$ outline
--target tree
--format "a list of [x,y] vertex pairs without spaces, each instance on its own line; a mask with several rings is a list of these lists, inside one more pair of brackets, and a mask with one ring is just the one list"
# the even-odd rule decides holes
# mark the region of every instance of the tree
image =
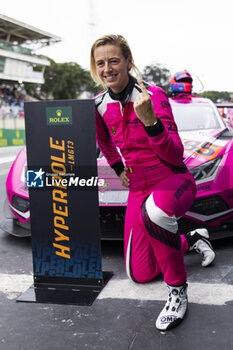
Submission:
[[98,90],[92,81],[89,71],[85,70],[78,64],[73,62],[63,63],[57,63],[52,60],[50,66],[46,67],[44,76],[45,82],[42,86],[42,90],[47,96],[51,95],[55,99],[74,99],[78,97],[83,91],[87,91],[91,92],[95,94]]
[[40,92],[41,88],[39,87],[41,86],[35,83],[31,83],[25,82],[23,85],[25,89],[27,94],[39,100],[41,99]]
[[222,91],[205,91],[202,93],[198,94],[199,96],[211,99],[214,103],[219,102],[230,102],[231,100],[231,98],[232,92]]
[[142,75],[143,79],[149,82],[151,82],[162,88],[166,91],[168,92],[169,90],[169,82],[171,74],[171,72],[166,68],[161,65],[162,64],[156,63],[152,63],[151,65],[147,65],[143,70]]
[[67,63],[57,63],[52,60],[48,58],[50,62],[50,66],[45,67],[44,77],[45,81],[41,86],[37,84],[31,83],[25,83],[24,86],[27,93],[28,94],[38,99],[46,99],[50,98],[57,99],[76,99],[83,91],[89,92],[93,94],[97,94],[100,90],[95,84],[92,79],[88,70],[84,70],[79,64],[71,62]]

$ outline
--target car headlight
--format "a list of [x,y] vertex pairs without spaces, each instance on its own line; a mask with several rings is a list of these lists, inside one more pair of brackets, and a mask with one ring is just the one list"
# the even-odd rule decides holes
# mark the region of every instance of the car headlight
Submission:
[[220,156],[204,164],[199,166],[192,169],[190,169],[190,171],[194,177],[196,181],[196,182],[200,183],[213,180],[218,170],[218,168],[222,159],[222,156]]

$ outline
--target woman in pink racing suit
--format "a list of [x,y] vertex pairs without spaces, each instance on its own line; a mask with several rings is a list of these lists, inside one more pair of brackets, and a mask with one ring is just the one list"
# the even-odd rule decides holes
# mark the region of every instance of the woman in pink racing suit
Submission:
[[[122,185],[129,187],[129,194],[125,222],[124,242],[125,248],[125,260],[126,270],[129,278],[136,282],[143,283],[150,281],[162,273],[168,286],[169,297],[156,322],[157,329],[164,330],[172,328],[180,323],[184,317],[187,309],[187,275],[183,256],[185,252],[193,248],[203,255],[202,265],[207,267],[213,260],[215,255],[208,239],[208,232],[204,229],[190,232],[186,235],[179,236],[177,218],[182,217],[190,207],[195,197],[196,189],[194,179],[183,162],[183,147],[166,93],[159,87],[137,80],[130,74],[131,69],[137,71],[130,48],[126,40],[121,35],[106,35],[95,41],[91,50],[91,73],[95,82],[104,86],[105,90],[95,98],[96,108],[96,124],[97,142],[108,163],[120,178]],[[120,149],[119,153],[116,147]]]

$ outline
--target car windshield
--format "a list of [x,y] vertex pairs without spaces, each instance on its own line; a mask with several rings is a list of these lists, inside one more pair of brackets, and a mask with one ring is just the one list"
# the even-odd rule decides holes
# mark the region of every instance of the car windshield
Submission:
[[221,128],[221,126],[217,115],[215,112],[213,107],[209,105],[195,104],[178,104],[172,105],[172,109],[177,126],[179,131],[185,131],[205,129],[212,129]]

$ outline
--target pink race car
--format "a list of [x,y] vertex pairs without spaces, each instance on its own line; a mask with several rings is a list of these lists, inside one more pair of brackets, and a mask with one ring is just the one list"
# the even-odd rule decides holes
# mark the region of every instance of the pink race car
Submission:
[[[233,131],[229,130],[218,112],[216,106],[208,99],[193,96],[189,93],[182,93],[170,98],[170,101],[185,151],[185,163],[195,177],[198,191],[196,198],[190,209],[179,221],[180,233],[185,233],[196,228],[207,228],[212,239],[233,235]],[[119,179],[107,164],[105,158],[100,155],[97,161],[99,178],[105,178],[104,185],[99,188],[100,223],[102,239],[123,239],[123,234],[124,217],[126,208],[128,193],[127,189],[121,186]],[[26,183],[26,152],[24,147],[18,155],[11,168],[6,183],[7,197],[4,207],[5,216],[9,219],[2,222],[0,228],[16,236],[25,236],[30,235],[30,208]]]

